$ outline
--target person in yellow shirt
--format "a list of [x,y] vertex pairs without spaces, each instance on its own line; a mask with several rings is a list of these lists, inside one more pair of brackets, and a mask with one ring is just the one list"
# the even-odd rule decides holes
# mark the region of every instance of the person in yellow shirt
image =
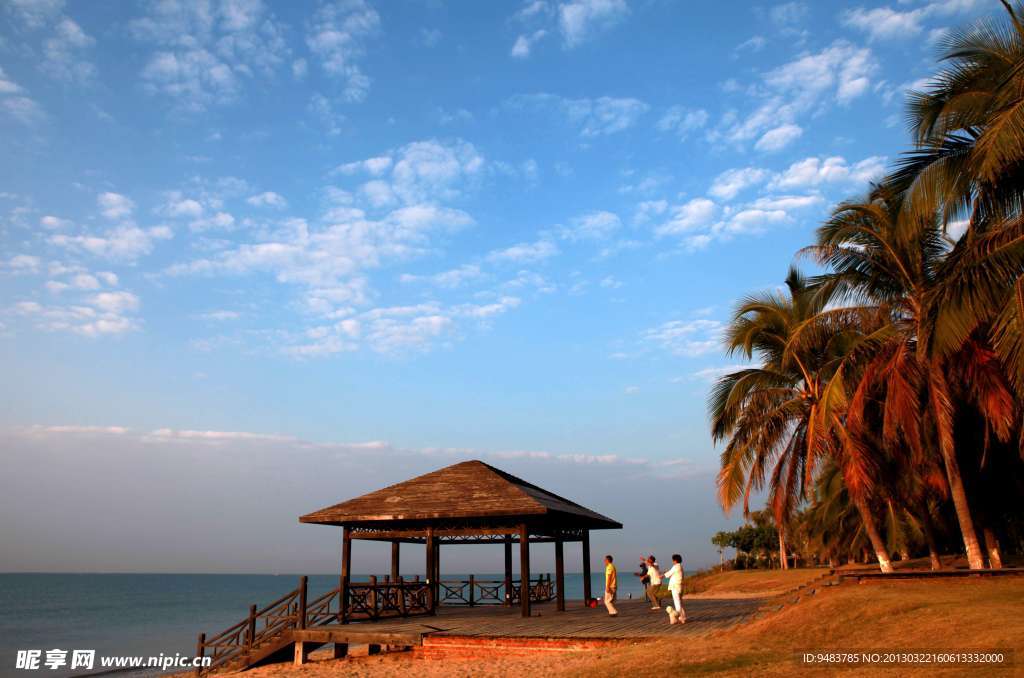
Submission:
[[604,560],[605,564],[605,589],[604,602],[610,616],[617,616],[618,612],[614,604],[616,598],[617,584],[617,570],[613,562],[613,557],[610,555],[606,555]]

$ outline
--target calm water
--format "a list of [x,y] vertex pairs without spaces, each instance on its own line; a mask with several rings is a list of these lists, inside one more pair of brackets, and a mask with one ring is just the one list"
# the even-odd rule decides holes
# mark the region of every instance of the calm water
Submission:
[[[298,576],[280,575],[91,574],[0,574],[0,676],[69,676],[67,671],[46,669],[27,671],[14,669],[17,649],[51,650],[96,649],[96,656],[193,654],[198,632],[215,633],[245,618],[250,604],[265,605],[298,586]],[[314,575],[309,578],[310,599],[337,586],[337,575]],[[620,567],[620,598],[642,595],[638,580]],[[583,599],[583,575],[566,573],[566,594],[568,599]],[[593,573],[593,595],[603,592],[603,573]],[[442,579],[460,579],[466,575],[443,573]],[[499,579],[504,575],[478,574],[480,579]],[[355,575],[353,580],[366,580]]]

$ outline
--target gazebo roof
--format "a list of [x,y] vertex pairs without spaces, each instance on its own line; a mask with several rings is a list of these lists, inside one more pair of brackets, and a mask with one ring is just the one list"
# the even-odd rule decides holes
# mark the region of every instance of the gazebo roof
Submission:
[[350,526],[392,524],[427,525],[460,521],[493,523],[501,519],[541,523],[556,528],[621,529],[621,524],[607,517],[478,460],[458,463],[314,512],[300,517],[300,522]]

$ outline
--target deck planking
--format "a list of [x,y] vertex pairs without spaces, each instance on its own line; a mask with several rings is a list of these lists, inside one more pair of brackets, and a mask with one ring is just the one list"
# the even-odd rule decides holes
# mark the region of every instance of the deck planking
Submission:
[[[518,607],[484,606],[470,608],[441,607],[436,616],[426,616],[388,619],[375,622],[358,622],[347,625],[347,629],[365,629],[367,633],[444,636],[511,638],[589,639],[632,639],[689,635],[698,635],[740,623],[756,613],[763,600],[752,599],[703,599],[683,600],[688,622],[682,625],[669,625],[664,602],[661,610],[650,610],[649,602],[640,600],[623,600],[616,603],[619,613],[617,617],[610,617],[604,607],[586,608],[581,601],[567,601],[565,612],[558,612],[553,603],[534,605],[533,617],[521,618]],[[331,625],[322,629],[338,628]]]

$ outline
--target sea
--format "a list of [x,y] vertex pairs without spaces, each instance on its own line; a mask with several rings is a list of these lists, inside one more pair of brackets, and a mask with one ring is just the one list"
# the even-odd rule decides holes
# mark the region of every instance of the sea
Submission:
[[[197,574],[58,574],[16,573],[0,575],[0,676],[28,678],[32,676],[113,675],[126,677],[162,675],[161,670],[100,669],[101,657],[195,655],[196,638],[201,631],[210,636],[246,618],[250,604],[265,605],[297,587],[299,575]],[[639,579],[622,569],[619,576],[619,598],[643,597]],[[338,574],[309,576],[310,600],[338,585]],[[96,659],[92,671],[69,670],[73,650],[94,650]],[[565,573],[566,599],[583,599],[583,575],[578,573]],[[17,669],[19,651],[40,650],[40,669]],[[67,665],[52,669],[45,666],[48,650],[66,651]],[[603,591],[603,571],[592,574],[592,593],[599,597]],[[501,579],[503,574],[476,573],[478,579]],[[442,579],[467,579],[468,575],[442,573]],[[354,581],[366,581],[366,576],[353,575]],[[165,675],[183,670],[169,668]]]

